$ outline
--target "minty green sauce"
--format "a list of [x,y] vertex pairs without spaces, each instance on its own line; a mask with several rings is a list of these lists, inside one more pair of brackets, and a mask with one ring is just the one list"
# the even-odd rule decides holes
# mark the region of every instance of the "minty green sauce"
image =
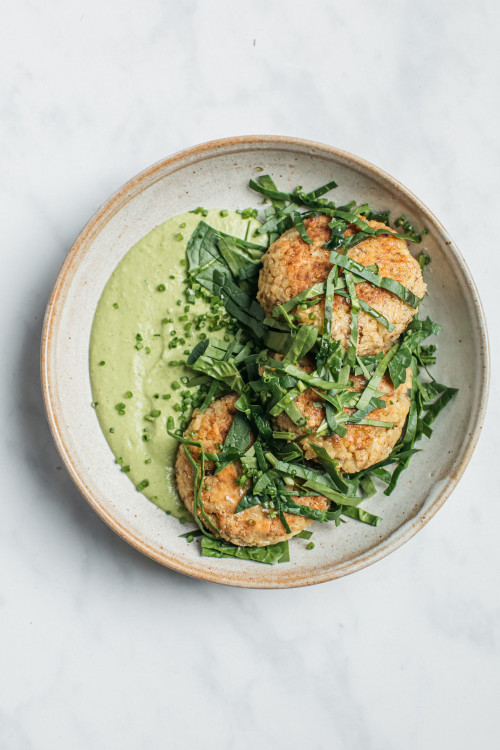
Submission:
[[[204,331],[192,331],[192,337],[187,339],[184,332],[186,321],[180,319],[187,314],[190,319],[209,310],[209,304],[199,298],[186,314],[185,284],[186,266],[180,263],[184,261],[187,241],[202,217],[198,214],[188,213],[172,218],[155,228],[134,246],[118,264],[105,287],[96,309],[90,339],[89,362],[93,401],[98,403],[95,409],[99,422],[117,463],[110,457],[110,470],[121,471],[123,467],[131,467],[126,475],[158,507],[184,521],[190,518],[176,493],[174,464],[178,443],[166,434],[166,420],[171,415],[178,422],[179,412],[174,410],[184,386],[176,390],[171,385],[191,373],[186,367],[169,364],[187,359],[186,351],[191,350]],[[203,219],[212,226],[232,235],[244,238],[250,225],[249,240],[259,222],[244,219],[237,213],[229,211],[227,216],[221,217],[219,210],[211,210]],[[175,336],[185,338],[185,343],[169,349],[169,343]],[[146,419],[158,411],[162,412],[158,417]],[[165,318],[172,319],[172,323],[161,323]]]

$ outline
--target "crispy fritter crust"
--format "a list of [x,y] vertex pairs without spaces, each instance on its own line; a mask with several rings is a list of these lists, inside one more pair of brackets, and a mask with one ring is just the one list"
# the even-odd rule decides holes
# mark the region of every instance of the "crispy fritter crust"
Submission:
[[[287,302],[312,285],[326,280],[332,267],[329,261],[329,251],[322,247],[332,237],[328,225],[329,217],[323,215],[306,220],[307,231],[314,243],[310,246],[303,240],[295,228],[288,230],[272,244],[262,258],[263,267],[260,272],[258,300],[270,315],[275,305]],[[369,225],[375,229],[385,228],[388,234],[365,240],[348,251],[348,256],[366,266],[377,264],[380,275],[394,279],[422,298],[426,290],[419,264],[411,255],[405,241],[391,236],[394,231],[381,222],[369,221]],[[406,328],[412,319],[416,311],[392,293],[365,282],[356,285],[357,295],[386,317],[395,327],[392,333],[363,311],[359,313],[358,355],[363,356],[386,352]],[[332,321],[332,338],[340,341],[344,348],[348,349],[350,334],[350,301],[341,296],[335,294]],[[322,329],[324,317],[324,299],[316,305],[306,310],[294,310],[303,322]],[[347,229],[346,235],[353,234],[354,229]],[[310,317],[316,315],[316,321]]]
[[[394,423],[394,428],[389,428],[365,425],[346,425],[347,434],[343,439],[337,435],[315,438],[314,433],[326,417],[324,407],[313,405],[321,401],[321,397],[311,389],[304,391],[294,402],[299,410],[307,419],[307,428],[312,429],[314,434],[300,442],[308,460],[318,460],[309,443],[323,446],[330,456],[337,461],[339,471],[350,474],[363,470],[387,458],[398,441],[401,434],[410,408],[411,371],[408,367],[406,382],[395,389],[390,378],[386,375],[382,379],[378,390],[385,394],[382,398],[386,403],[385,407],[372,411],[369,415],[370,419]],[[305,434],[306,428],[298,428],[283,411],[276,419],[276,424],[279,430],[290,431],[298,435]],[[356,376],[351,378],[355,384],[350,390],[361,391],[366,383],[364,378]]]
[[[203,483],[201,496],[206,514],[219,529],[221,538],[240,546],[265,546],[289,539],[308,527],[313,521],[304,517],[287,514],[285,516],[292,533],[287,535],[279,518],[271,518],[268,511],[259,506],[253,507],[235,514],[234,512],[241,499],[250,488],[250,483],[240,487],[235,482],[243,473],[240,462],[233,462],[218,474],[207,474]],[[215,401],[202,413],[196,411],[185,435],[201,442],[207,452],[218,452],[225,439],[231,425],[236,410],[234,406],[237,396],[229,395]],[[182,444],[180,445],[176,462],[176,476],[179,493],[188,510],[193,514],[194,500],[193,471]],[[326,509],[329,503],[324,497],[293,497],[296,502],[321,510]],[[194,457],[198,458],[199,450],[192,446],[191,450]],[[213,471],[213,465],[207,464],[208,471]]]

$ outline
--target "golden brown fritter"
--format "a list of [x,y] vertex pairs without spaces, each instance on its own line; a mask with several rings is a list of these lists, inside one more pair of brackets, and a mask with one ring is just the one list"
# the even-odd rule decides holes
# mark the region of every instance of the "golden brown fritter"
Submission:
[[[290,538],[306,528],[312,523],[310,519],[285,513],[285,517],[291,530],[291,534],[286,533],[282,524],[278,517],[272,518],[269,511],[258,505],[235,514],[234,512],[241,499],[251,487],[250,482],[240,487],[236,482],[244,472],[240,462],[233,462],[217,475],[209,473],[203,482],[201,496],[205,511],[211,522],[216,525],[222,538],[239,546],[267,546]],[[219,452],[231,425],[236,410],[234,406],[237,396],[229,395],[215,401],[202,413],[195,411],[193,418],[185,433],[188,437],[201,442],[207,452]],[[176,476],[179,493],[188,510],[192,513],[194,506],[193,470],[182,445],[180,445],[176,462]],[[320,496],[302,497],[296,496],[295,502],[323,510],[328,508],[330,502]],[[190,448],[194,457],[199,456],[199,449]],[[213,463],[207,465],[208,472],[213,471]]]
[[[338,462],[338,469],[344,473],[354,473],[365,469],[387,458],[401,435],[410,406],[411,370],[408,368],[406,382],[395,389],[388,375],[384,375],[377,390],[385,392],[381,398],[387,403],[385,407],[373,411],[368,415],[369,419],[393,423],[395,427],[389,428],[366,425],[346,425],[347,435],[342,438],[337,435],[326,437],[315,437],[315,433],[325,418],[325,411],[323,407],[313,405],[321,401],[321,397],[310,388],[298,396],[294,403],[307,420],[307,426],[299,429],[283,411],[276,419],[276,424],[279,430],[293,432],[298,435],[305,434],[307,428],[313,430],[313,434],[299,442],[308,460],[317,460],[316,455],[310,445],[312,443],[322,446],[332,458]],[[354,384],[349,390],[360,392],[365,387],[366,381],[362,376],[350,376]],[[304,367],[308,372],[313,368]]]
[[[330,252],[322,247],[332,237],[328,225],[329,217],[322,215],[306,220],[305,224],[313,244],[309,245],[303,240],[295,228],[288,230],[272,244],[262,258],[263,266],[260,272],[258,299],[269,315],[276,305],[285,303],[316,283],[325,282],[332,267],[329,258]],[[375,229],[386,228],[388,234],[366,239],[348,251],[348,256],[365,266],[377,264],[379,275],[395,279],[419,297],[423,296],[426,290],[419,264],[411,255],[405,241],[391,236],[394,230],[379,222],[369,220],[368,225]],[[359,333],[357,353],[361,356],[373,355],[382,351],[386,352],[406,328],[412,319],[416,311],[391,292],[374,286],[367,281],[356,285],[356,292],[359,297],[387,318],[395,327],[391,332],[363,311],[359,312]],[[339,340],[346,350],[349,346],[351,318],[349,300],[339,295],[334,296],[332,326],[332,338]],[[322,329],[324,317],[324,299],[316,305],[304,310],[296,309],[295,313],[305,323]],[[345,236],[354,234],[355,229],[348,228]],[[309,316],[317,316],[315,321]]]

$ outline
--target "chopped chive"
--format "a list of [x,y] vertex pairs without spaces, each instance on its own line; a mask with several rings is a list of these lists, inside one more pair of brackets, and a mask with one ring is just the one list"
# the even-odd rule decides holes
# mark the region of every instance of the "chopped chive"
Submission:
[[109,428],[109,432],[112,433],[116,432],[115,431],[115,429],[116,428],[113,427]]
[[128,465],[126,465],[121,467],[121,471],[125,473],[130,472],[130,466]]
[[99,402],[95,401],[94,401],[92,402],[91,403],[91,407],[95,409],[98,405]]
[[166,288],[165,284],[162,283],[157,286],[157,291],[162,292],[163,292],[167,289]]
[[147,466],[148,465],[152,463],[152,460],[153,459],[149,458],[144,461],[144,462]]
[[144,347],[143,343],[139,341],[135,346],[135,348],[139,351],[143,349]]
[[314,549],[315,545],[313,542],[309,542],[306,546],[306,549],[309,550],[310,550]]
[[174,235],[174,239],[178,241],[182,241],[184,238],[183,234],[179,232]]
[[133,393],[129,390],[124,394],[125,398],[129,399],[133,397]]
[[119,304],[116,302],[114,302],[112,306],[113,306],[114,309],[118,309],[119,308]]
[[98,363],[99,366],[103,366],[105,365],[105,361],[103,360]]
[[141,491],[149,486],[149,481],[150,480],[144,479],[137,485],[136,489],[139,491]]
[[156,418],[160,416],[161,415],[161,411],[157,409],[155,409],[151,411],[151,416],[154,418]]

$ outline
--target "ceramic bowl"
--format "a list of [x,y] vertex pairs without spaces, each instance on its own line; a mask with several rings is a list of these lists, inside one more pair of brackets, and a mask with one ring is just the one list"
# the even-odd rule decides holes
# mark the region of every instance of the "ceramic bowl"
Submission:
[[[193,147],[157,163],[129,181],[97,212],[78,237],[61,268],[47,309],[43,335],[41,364],[43,391],[49,423],[60,454],[75,483],[91,506],[123,539],[161,564],[197,578],[243,587],[274,588],[308,585],[340,577],[373,563],[403,544],[425,525],[447,499],[461,477],[475,447],[485,411],[488,383],[488,356],[485,324],[478,293],[461,254],[442,225],[414,195],[390,176],[364,160],[329,146],[289,137],[253,136],[230,138]],[[315,550],[306,552],[304,543],[291,543],[291,563],[269,566],[251,562],[200,557],[198,546],[179,538],[182,527],[141,495],[116,465],[90,404],[92,400],[88,368],[89,337],[95,308],[108,278],[124,254],[155,225],[199,205],[211,208],[241,208],[257,204],[256,197],[246,186],[256,167],[264,167],[281,187],[292,189],[299,184],[309,190],[334,178],[339,184],[334,197],[338,203],[354,198],[380,209],[390,208],[393,216],[404,213],[413,223],[430,231],[422,245],[433,260],[425,271],[429,291],[422,310],[442,325],[435,378],[461,389],[452,406],[439,415],[431,444],[425,439],[391,497],[377,495],[363,503],[367,510],[383,516],[383,523],[375,528],[351,520],[337,529],[331,524],[314,524]]]

